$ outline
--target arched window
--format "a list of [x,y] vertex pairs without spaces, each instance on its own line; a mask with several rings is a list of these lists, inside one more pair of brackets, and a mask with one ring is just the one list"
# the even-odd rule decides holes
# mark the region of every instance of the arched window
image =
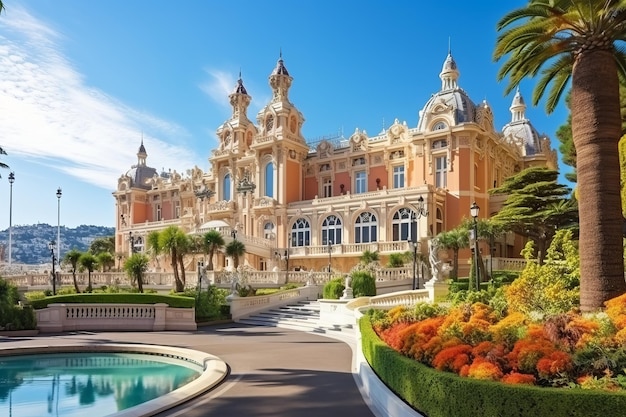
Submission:
[[377,242],[377,218],[373,213],[369,212],[363,212],[357,217],[355,224],[355,243],[362,243]]
[[266,222],[264,225],[264,231],[263,229],[264,238],[267,239],[276,239],[275,228],[275,226],[273,222]]
[[268,133],[273,129],[274,125],[274,118],[272,115],[268,115],[265,121],[265,126],[266,134],[270,134]]
[[291,230],[291,246],[295,247],[310,246],[310,235],[311,231],[309,222],[303,218],[298,218],[294,223]]
[[322,224],[322,244],[326,246],[330,240],[331,244],[342,244],[342,223],[340,218],[334,215],[330,215],[325,218]]
[[274,198],[274,165],[271,161],[265,165],[264,180],[264,188],[265,196]]
[[417,228],[416,215],[414,211],[408,208],[402,208],[394,214],[392,221],[392,234],[393,232],[392,241],[404,241],[418,239]]
[[223,192],[223,196],[222,200],[226,201],[230,201],[231,199],[231,182],[232,184],[230,172],[228,173],[224,176],[223,181],[222,188]]

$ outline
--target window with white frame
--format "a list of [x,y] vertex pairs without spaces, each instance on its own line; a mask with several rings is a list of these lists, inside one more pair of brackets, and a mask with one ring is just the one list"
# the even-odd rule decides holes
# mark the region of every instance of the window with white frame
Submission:
[[222,186],[223,196],[222,200],[226,201],[230,201],[231,199],[231,184],[232,182],[230,173],[227,173],[224,177],[222,182]]
[[364,193],[367,191],[366,182],[366,175],[365,171],[359,171],[355,173],[355,193],[357,194]]
[[392,221],[392,241],[409,241],[418,240],[417,231],[416,213],[412,210],[408,208],[400,208],[394,215]]
[[174,214],[176,219],[180,218],[181,209],[180,205],[180,201],[178,200],[174,202]]
[[377,242],[377,219],[374,213],[368,212],[362,212],[357,218],[355,222],[355,243],[362,243]]
[[405,169],[404,165],[400,165],[398,166],[394,166],[393,169],[393,187],[396,188],[403,188],[405,185]]
[[334,215],[328,215],[324,220],[322,224],[322,244],[326,246],[329,242],[332,244],[342,244],[342,223],[340,218]]
[[438,188],[447,188],[447,156],[439,156],[435,158],[435,186]]
[[322,194],[324,198],[332,197],[332,181],[330,177],[328,177],[323,179],[323,187],[322,185],[323,190]]
[[295,247],[310,246],[310,238],[311,230],[309,222],[303,218],[298,218],[294,223],[291,230],[291,246]]
[[271,161],[265,165],[264,182],[264,186],[265,196],[274,198],[274,165]]

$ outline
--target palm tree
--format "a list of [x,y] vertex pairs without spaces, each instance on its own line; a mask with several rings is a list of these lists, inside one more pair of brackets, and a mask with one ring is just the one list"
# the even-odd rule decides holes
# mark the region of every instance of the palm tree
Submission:
[[571,110],[573,139],[576,152],[580,223],[581,310],[588,311],[602,308],[604,301],[626,292],[624,274],[622,238],[622,223],[618,145],[621,134],[619,77],[626,77],[626,52],[614,44],[626,38],[626,3],[621,0],[592,1],[584,0],[531,0],[527,6],[508,13],[497,24],[499,34],[494,55],[495,60],[507,58],[498,75],[500,79],[510,77],[506,93],[517,87],[523,79],[541,74],[533,94],[533,104],[537,105],[551,83],[545,107],[549,113],[553,112],[571,78]]
[[137,282],[138,292],[143,293],[143,274],[147,271],[149,262],[149,258],[145,255],[140,253],[134,253],[125,261],[124,266],[124,270],[126,271],[132,282]]
[[110,271],[112,267],[113,267],[115,263],[115,259],[113,255],[109,252],[101,252],[95,255],[99,265],[102,267],[102,272]]
[[223,248],[225,244],[225,240],[220,232],[216,230],[212,230],[205,233],[202,237],[202,244],[204,253],[208,255],[208,262],[207,269],[212,271],[214,268],[213,262],[213,258],[216,252]]
[[365,264],[369,264],[373,262],[377,262],[381,259],[380,258],[378,251],[371,251],[367,250],[362,253],[362,254],[359,259],[360,261],[361,262]]
[[[8,169],[9,167],[7,164],[0,162],[0,168]],[[0,155],[7,155],[7,154],[1,146],[0,149]],[[0,1],[0,12],[2,11],[3,7],[2,3]]]
[[184,256],[191,253],[195,253],[194,243],[192,239],[186,233],[181,233],[178,239],[178,245],[177,256],[180,269],[180,275],[183,286],[182,290],[177,292],[184,291],[184,285],[186,281],[186,275],[184,263]]
[[151,231],[146,238],[146,248],[147,252],[152,258],[155,262],[160,269],[158,256],[162,253],[162,249],[160,246],[159,239],[160,231]]
[[454,281],[458,278],[459,262],[459,250],[469,247],[469,233],[468,228],[461,226],[451,229],[451,230],[439,233],[436,238],[442,250],[443,249],[453,251],[453,268],[451,272],[451,277]]
[[186,237],[185,233],[177,226],[169,226],[169,227],[161,231],[158,236],[158,246],[161,251],[169,253],[172,268],[174,275],[176,292],[184,292],[184,283],[179,276],[178,263],[179,258],[178,253],[182,246]]
[[97,258],[92,254],[87,252],[82,254],[79,258],[78,263],[88,271],[88,286],[85,292],[92,292],[91,273],[97,268],[98,264]]
[[77,285],[76,273],[79,260],[82,254],[83,253],[75,249],[73,249],[66,253],[64,259],[64,263],[71,265],[71,269],[73,281],[74,286],[76,293],[81,293],[78,284]]
[[225,249],[226,255],[233,258],[233,266],[235,270],[239,267],[239,258],[244,255],[246,251],[245,246],[241,240],[233,239],[230,243],[226,245]]

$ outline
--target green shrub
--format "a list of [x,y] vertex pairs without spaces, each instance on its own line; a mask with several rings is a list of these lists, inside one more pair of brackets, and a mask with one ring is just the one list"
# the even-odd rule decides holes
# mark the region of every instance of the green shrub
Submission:
[[374,275],[364,271],[358,271],[353,273],[351,279],[351,286],[353,290],[353,297],[372,296],[376,296],[376,283]]
[[8,305],[4,305],[0,306],[0,327],[6,330],[31,330],[36,329],[36,320],[33,308],[29,306]]
[[69,287],[64,287],[57,289],[56,293],[59,295],[75,294],[76,292],[75,288],[73,287],[71,287],[67,286]]
[[29,301],[29,303],[34,300],[40,300],[45,298],[46,294],[42,291],[31,291],[26,293],[25,292],[24,297],[28,303]]
[[12,305],[16,305],[19,300],[19,294],[16,286],[9,282],[1,278],[0,279],[0,304]]
[[342,278],[336,278],[329,281],[324,285],[323,290],[323,299],[339,299],[343,294],[345,287],[343,282],[344,282]]
[[102,303],[125,304],[150,304],[163,303],[175,308],[189,308],[194,307],[195,299],[186,296],[153,294],[131,293],[108,294],[104,293],[90,293],[88,294],[82,293],[80,294],[60,295],[48,297],[38,300],[32,300],[31,305],[36,309],[46,308],[48,304],[57,303]]
[[222,312],[222,306],[226,304],[227,290],[218,288],[212,285],[208,287],[207,291],[195,291],[194,295],[196,302],[195,304],[196,308],[195,312],[197,321],[213,320],[227,317],[228,314],[224,315]]

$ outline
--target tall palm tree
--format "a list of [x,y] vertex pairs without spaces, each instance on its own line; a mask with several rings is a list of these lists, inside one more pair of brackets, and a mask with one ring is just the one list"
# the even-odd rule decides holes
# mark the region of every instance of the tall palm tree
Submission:
[[[10,167],[7,164],[0,162],[0,168],[3,168],[6,169]],[[7,154],[1,146],[0,149],[0,155],[7,155]],[[2,11],[3,7],[1,1],[0,4],[0,12]]]
[[88,252],[82,254],[79,258],[78,263],[88,271],[88,286],[85,292],[92,292],[92,288],[91,275],[93,271],[97,268],[98,264],[97,258],[92,254]]
[[176,292],[184,292],[184,283],[179,275],[178,262],[179,259],[178,252],[182,248],[183,242],[186,236],[184,232],[177,226],[170,226],[160,232],[158,236],[158,246],[160,250],[169,254],[172,268],[174,275]]
[[226,245],[225,250],[226,255],[233,258],[233,266],[235,270],[239,267],[239,258],[244,255],[246,251],[245,246],[240,240],[234,239],[230,243]]
[[203,250],[208,256],[208,261],[207,270],[214,270],[213,259],[215,253],[225,246],[225,241],[222,235],[219,231],[215,230],[211,230],[206,233],[202,236],[202,240]]
[[101,252],[95,255],[99,265],[102,267],[102,272],[106,272],[111,270],[115,263],[115,259],[113,255],[109,252]]
[[160,232],[158,231],[151,231],[146,238],[146,248],[147,252],[152,258],[152,259],[156,261],[157,267],[160,268],[159,263],[159,255],[163,252],[159,242],[159,238]]
[[451,230],[439,233],[436,238],[441,248],[441,249],[452,250],[453,252],[453,268],[451,272],[452,279],[455,280],[458,278],[459,262],[459,250],[469,247],[469,232],[467,228],[462,226],[451,229]]
[[71,265],[71,269],[74,287],[77,294],[81,292],[77,283],[76,273],[79,260],[82,254],[83,253],[75,249],[73,249],[65,254],[64,259],[64,263]]
[[185,255],[195,252],[194,243],[192,239],[188,235],[183,232],[178,237],[178,245],[177,256],[180,269],[180,277],[183,284],[183,287],[181,291],[177,290],[179,292],[184,291],[184,285],[186,281],[186,276],[184,263],[184,259]]
[[137,283],[139,293],[143,293],[143,277],[148,268],[149,258],[145,255],[138,253],[134,253],[125,261],[124,265],[124,269],[127,273],[131,280]]
[[495,60],[506,59],[499,73],[499,80],[509,76],[507,93],[517,87],[523,79],[541,74],[533,94],[533,104],[537,104],[551,84],[546,102],[546,111],[553,112],[571,78],[571,109],[573,141],[576,150],[580,222],[581,309],[585,311],[595,310],[602,307],[604,301],[626,292],[623,259],[618,142],[621,135],[621,125],[618,76],[626,77],[626,52],[615,44],[626,37],[626,2],[619,0],[592,1],[586,0],[531,0],[527,6],[508,13],[498,23],[499,34],[494,55]]

